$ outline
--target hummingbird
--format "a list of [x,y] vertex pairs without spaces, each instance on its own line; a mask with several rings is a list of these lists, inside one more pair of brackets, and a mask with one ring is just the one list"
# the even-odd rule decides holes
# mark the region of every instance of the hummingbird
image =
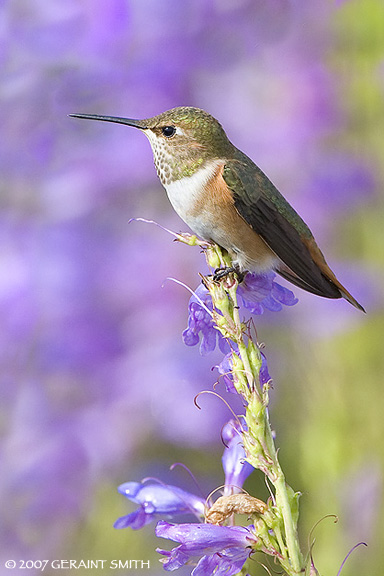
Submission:
[[206,241],[215,243],[228,252],[232,259],[234,268],[241,274],[247,271],[261,273],[272,269],[295,285],[313,294],[332,299],[344,298],[356,308],[365,312],[363,308],[339,281],[328,265],[308,226],[270,180],[254,162],[231,143],[220,123],[212,116],[202,109],[186,106],[177,107],[150,118],[140,120],[127,118],[89,114],[69,114],[73,117],[117,123],[137,128],[147,136],[151,145],[157,174],[175,211],[194,233]]

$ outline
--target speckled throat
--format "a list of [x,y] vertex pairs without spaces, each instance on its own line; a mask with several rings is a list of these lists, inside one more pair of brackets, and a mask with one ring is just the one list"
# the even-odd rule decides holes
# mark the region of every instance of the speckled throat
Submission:
[[204,148],[205,147],[191,146],[186,143],[182,145],[178,145],[176,150],[172,144],[159,137],[149,129],[143,131],[148,138],[152,147],[154,162],[157,172],[159,178],[164,187],[177,180],[191,176],[198,170],[203,167],[209,159]]

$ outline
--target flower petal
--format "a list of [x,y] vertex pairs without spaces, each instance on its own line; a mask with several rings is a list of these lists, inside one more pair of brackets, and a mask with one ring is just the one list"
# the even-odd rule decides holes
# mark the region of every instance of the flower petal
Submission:
[[210,556],[204,555],[199,561],[197,565],[192,571],[191,576],[205,576],[208,574],[213,574],[216,576],[232,576],[239,573],[247,559],[249,558],[251,551],[243,548],[230,548],[232,549],[225,550]]
[[130,529],[136,530],[140,529],[151,522],[153,519],[152,515],[147,514],[145,510],[141,507],[135,511],[125,516],[118,518],[113,525],[115,529],[132,528]]
[[205,501],[201,498],[191,493],[185,491],[175,486],[156,483],[148,483],[128,482],[119,486],[119,492],[123,494],[130,500],[140,505],[137,510],[127,515],[120,518],[115,522],[114,527],[119,529],[129,527],[133,529],[139,529],[152,521],[161,517],[170,517],[183,514],[193,513],[199,518],[204,516],[205,506]]
[[222,462],[225,475],[225,485],[231,488],[232,493],[236,487],[240,490],[242,487],[246,479],[254,470],[253,466],[246,461],[246,456],[242,441],[239,424],[231,419],[223,428],[222,434],[223,440],[227,446],[224,450],[222,458]]
[[[156,550],[167,557],[164,561],[164,570],[173,570],[185,564],[191,559],[202,555],[202,566],[194,574],[200,575],[213,573],[201,570],[206,566],[210,566],[221,571],[216,574],[226,574],[225,570],[228,570],[227,575],[236,574],[235,568],[239,571],[249,555],[250,547],[256,542],[256,538],[248,528],[239,526],[221,526],[209,524],[181,524],[175,525],[162,521],[157,524],[156,531],[157,536],[173,540],[182,543],[170,551],[160,549]],[[222,554],[226,560],[220,562]],[[213,558],[205,558],[213,555]]]

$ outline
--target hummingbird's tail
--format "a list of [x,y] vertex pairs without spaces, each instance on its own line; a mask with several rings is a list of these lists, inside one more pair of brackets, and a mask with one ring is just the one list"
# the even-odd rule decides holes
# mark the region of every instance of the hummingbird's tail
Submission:
[[281,276],[293,284],[311,293],[327,298],[336,299],[343,298],[355,307],[365,313],[366,312],[362,305],[351,295],[337,279],[331,270],[327,265],[327,272],[330,272],[326,275],[322,273],[323,278],[326,282],[322,283],[321,288],[319,285],[311,284],[311,285],[295,274],[291,269],[281,262],[276,270]]
[[337,284],[336,284],[340,291],[341,296],[356,308],[360,310],[365,313],[367,312],[364,308],[337,280]]

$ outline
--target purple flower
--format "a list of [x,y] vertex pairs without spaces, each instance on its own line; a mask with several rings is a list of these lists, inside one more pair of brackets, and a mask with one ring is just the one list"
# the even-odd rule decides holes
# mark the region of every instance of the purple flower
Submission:
[[264,310],[278,311],[282,310],[282,305],[291,306],[297,303],[298,299],[294,296],[293,292],[274,281],[276,274],[272,271],[262,274],[248,273],[238,288],[238,295],[244,307],[252,313],[258,315],[263,314]]
[[[141,506],[132,513],[121,517],[115,522],[114,527],[119,529],[128,527],[137,530],[148,524],[155,519],[167,517],[168,518],[183,514],[194,514],[199,519],[203,517],[205,513],[206,501],[201,498],[172,485],[150,482],[125,482],[118,487],[119,492],[135,503]],[[225,484],[232,493],[236,488],[240,490],[246,478],[250,475],[254,468],[245,461],[245,453],[241,443],[240,427],[236,422],[230,421],[223,427],[223,440],[226,444],[222,460],[225,476]]]
[[[189,304],[188,328],[184,331],[182,335],[184,343],[188,346],[193,346],[199,343],[201,332],[201,338],[200,351],[203,356],[215,349],[218,337],[219,339],[219,347],[223,352],[227,352],[228,346],[225,340],[214,326],[213,318],[208,311],[213,309],[212,299],[208,291],[203,284],[200,284],[191,298]],[[206,308],[201,304],[203,303]]]
[[[237,392],[234,383],[232,369],[232,357],[233,351],[224,356],[223,360],[219,364],[215,366],[221,374],[225,384],[227,392],[236,394]],[[265,355],[261,352],[262,363],[259,374],[260,384],[261,388],[268,382],[271,380]],[[239,354],[237,346],[233,345],[234,353]]]
[[157,524],[156,536],[173,540],[181,544],[170,551],[157,548],[157,552],[167,557],[164,561],[164,568],[168,571],[176,570],[191,560],[200,557],[197,565],[190,574],[194,576],[203,576],[210,574],[230,576],[238,573],[252,552],[252,545],[256,544],[257,540],[250,527],[234,526],[227,527],[207,524],[181,524],[175,525],[162,521]]
[[[246,479],[253,471],[254,467],[245,460],[246,456],[243,445],[241,436],[239,423],[231,420],[222,428],[222,439],[226,446],[222,458],[222,462],[225,475],[225,487],[231,491],[229,492],[240,491]],[[247,427],[244,421],[243,427]]]
[[139,529],[148,524],[158,517],[171,517],[183,514],[194,514],[198,517],[204,516],[205,502],[203,499],[198,497],[175,486],[155,483],[127,482],[119,486],[118,490],[130,500],[141,505],[137,510],[125,516],[121,517],[114,523],[114,527],[118,529],[130,527],[135,530]]
[[[276,274],[271,271],[264,274],[247,273],[243,281],[238,288],[239,301],[250,313],[259,315],[263,313],[265,309],[273,311],[280,311],[284,305],[291,306],[298,302],[292,291],[274,281]],[[189,307],[188,326],[184,331],[182,335],[184,343],[190,347],[198,344],[201,336],[200,352],[203,356],[214,350],[218,339],[220,349],[224,353],[228,351],[228,344],[215,327],[213,320],[208,311],[213,309],[212,300],[208,290],[201,284],[189,301]]]

